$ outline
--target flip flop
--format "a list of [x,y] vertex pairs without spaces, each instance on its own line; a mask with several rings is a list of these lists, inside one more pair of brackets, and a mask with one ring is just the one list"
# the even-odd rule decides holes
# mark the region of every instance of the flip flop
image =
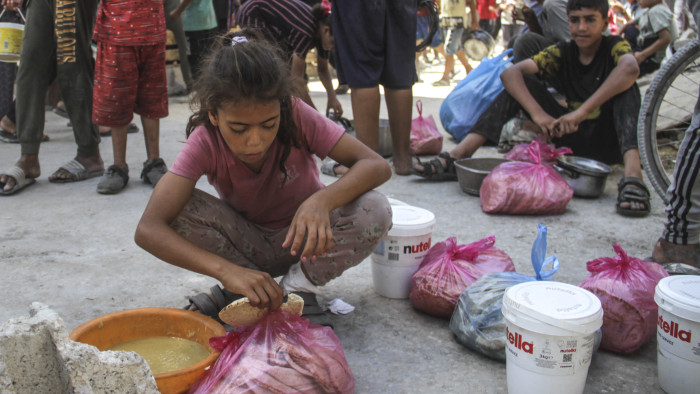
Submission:
[[15,186],[11,190],[7,191],[0,189],[0,195],[11,195],[21,190],[26,187],[31,185],[35,183],[35,179],[26,177],[23,169],[15,165],[2,175],[6,175],[12,177],[16,182]]
[[103,174],[104,170],[95,171],[89,172],[85,166],[79,162],[74,159],[61,166],[52,176],[62,169],[66,171],[71,174],[71,177],[66,179],[53,179],[49,178],[49,182],[56,183],[67,183],[76,182],[100,176]]
[[293,293],[301,297],[304,301],[304,306],[302,312],[302,317],[308,319],[311,323],[332,328],[333,326],[329,313],[324,310],[318,302],[315,294],[307,292],[295,291]]

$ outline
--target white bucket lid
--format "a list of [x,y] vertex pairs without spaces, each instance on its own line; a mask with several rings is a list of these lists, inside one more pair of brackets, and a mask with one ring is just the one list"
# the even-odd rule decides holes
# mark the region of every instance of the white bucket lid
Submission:
[[516,285],[506,290],[503,300],[503,308],[504,314],[510,313],[516,315],[523,315],[555,327],[582,334],[589,334],[594,332],[602,326],[603,319],[603,312],[600,301],[594,294],[582,288],[565,283],[549,281],[532,281]]
[[387,199],[392,207],[395,206],[404,205],[408,205],[408,204],[400,200],[395,199],[390,197],[387,197]]
[[408,205],[393,205],[392,208],[393,213],[392,216],[393,225],[391,229],[388,233],[389,236],[418,236],[427,234],[432,232],[432,228],[436,221],[434,214],[426,209]]
[[666,277],[660,280],[656,287],[654,298],[658,306],[680,317],[693,321],[700,322],[700,276],[694,275],[679,275]]

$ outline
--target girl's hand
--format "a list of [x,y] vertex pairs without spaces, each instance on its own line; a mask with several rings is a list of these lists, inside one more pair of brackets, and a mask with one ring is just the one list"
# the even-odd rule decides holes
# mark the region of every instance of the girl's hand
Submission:
[[[306,200],[298,209],[290,225],[284,242],[282,246],[286,248],[291,246],[290,250],[291,256],[296,256],[300,255],[300,260],[305,263],[311,259],[315,260],[317,256],[325,253],[333,247],[333,235],[331,229],[329,216],[330,210],[321,197],[318,197],[319,191]],[[299,252],[302,247],[303,244],[303,251]]]
[[234,293],[246,296],[250,301],[251,305],[262,308],[269,307],[271,311],[278,309],[283,302],[284,293],[279,285],[268,273],[233,265],[231,265],[231,269],[226,272],[220,279],[223,286],[228,290]]

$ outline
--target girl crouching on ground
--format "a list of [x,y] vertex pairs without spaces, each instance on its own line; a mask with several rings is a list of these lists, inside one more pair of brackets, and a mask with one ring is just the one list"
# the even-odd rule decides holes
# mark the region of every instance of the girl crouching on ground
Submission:
[[[168,263],[215,278],[230,292],[248,297],[253,305],[277,309],[283,301],[283,290],[273,278],[292,270],[304,273],[304,277],[317,286],[323,285],[364,260],[375,248],[391,227],[391,208],[385,196],[372,190],[389,179],[392,170],[384,159],[299,99],[291,97],[291,81],[288,67],[274,48],[250,31],[243,30],[215,51],[203,66],[193,100],[195,112],[190,118],[186,130],[187,142],[170,169],[157,184],[136,230],[135,241],[139,246]],[[315,155],[321,158],[329,157],[350,168],[348,173],[327,187],[321,183]],[[217,191],[218,198],[194,188],[197,181],[204,174]]]

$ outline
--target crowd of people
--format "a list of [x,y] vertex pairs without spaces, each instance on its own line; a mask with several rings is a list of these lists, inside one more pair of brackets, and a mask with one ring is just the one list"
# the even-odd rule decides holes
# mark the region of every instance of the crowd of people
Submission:
[[[45,96],[54,80],[75,136],[77,155],[48,177],[51,182],[75,182],[99,176],[98,193],[117,194],[128,185],[127,137],[134,114],[140,115],[147,155],[140,178],[156,187],[136,231],[136,243],[166,262],[216,278],[225,288],[222,296],[193,297],[191,309],[218,312],[234,294],[247,296],[254,305],[278,308],[286,291],[315,290],[368,256],[391,227],[391,210],[385,197],[371,190],[390,179],[392,169],[378,153],[381,86],[388,111],[393,150],[392,164],[395,175],[417,174],[428,179],[456,180],[454,160],[472,156],[484,143],[498,143],[502,127],[519,113],[526,113],[535,129],[557,145],[570,147],[575,154],[608,163],[623,163],[625,173],[618,186],[617,212],[623,216],[647,216],[651,210],[650,194],[644,182],[636,137],[640,98],[637,76],[657,70],[678,36],[674,12],[660,0],[643,0],[609,4],[607,0],[533,0],[529,1],[437,0],[441,27],[428,46],[445,59],[443,76],[432,85],[448,86],[455,75],[455,55],[468,75],[472,71],[463,49],[464,32],[482,30],[495,38],[502,34],[504,47],[513,48],[513,65],[500,75],[505,87],[456,147],[425,163],[414,159],[409,146],[414,84],[418,79],[416,43],[431,37],[431,13],[418,0],[229,0],[224,6],[213,0],[108,0],[84,2],[1,0],[5,10],[25,9],[25,35],[16,78],[15,103],[8,99],[8,88],[0,92],[0,109],[13,116],[21,156],[12,168],[0,175],[1,195],[11,195],[29,186],[40,176],[39,148],[44,139]],[[680,195],[669,209],[667,229],[653,251],[656,261],[700,267],[698,191],[693,177],[673,185],[669,193]],[[168,115],[168,87],[165,62],[166,29],[171,29],[179,46],[182,76],[195,109],[188,122],[186,144],[170,169],[159,156],[160,120]],[[306,56],[315,48],[318,76],[328,96],[325,111],[319,113],[307,90]],[[356,139],[334,122],[344,113],[331,77],[332,66],[350,93]],[[331,160],[331,172],[341,178],[329,186],[322,185],[314,157]],[[112,137],[112,164],[106,167],[99,149],[102,126]],[[691,155],[698,130],[698,108],[680,155]],[[218,198],[196,190],[196,181],[205,174],[217,190]],[[14,67],[2,66],[0,84],[14,77]],[[297,275],[279,285],[273,278],[280,275]],[[697,18],[699,1],[691,0],[690,6]],[[94,58],[90,42],[97,44]]]

